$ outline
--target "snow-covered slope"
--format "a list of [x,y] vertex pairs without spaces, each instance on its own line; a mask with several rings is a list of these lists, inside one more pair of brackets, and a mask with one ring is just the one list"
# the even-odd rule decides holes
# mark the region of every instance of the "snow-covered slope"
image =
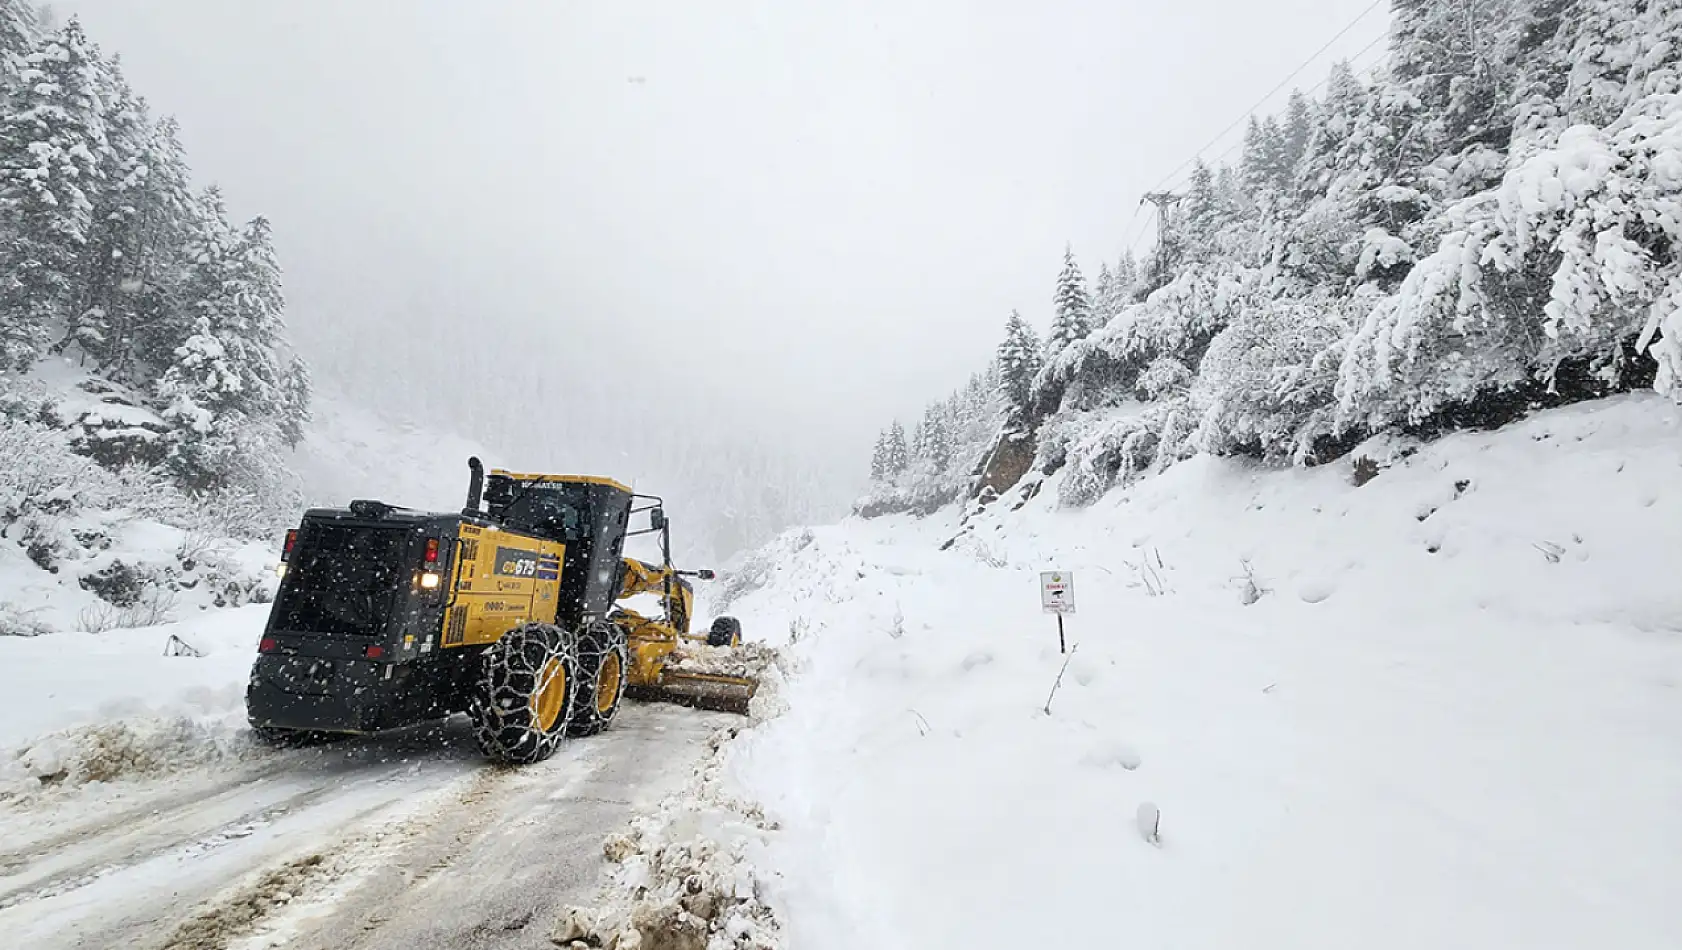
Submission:
[[359,407],[329,391],[319,392],[312,410],[313,419],[291,462],[303,483],[306,505],[341,506],[356,498],[372,498],[407,507],[440,510],[459,509],[465,501],[468,457],[476,455],[493,465],[498,457],[476,442],[451,433],[424,427],[413,420],[397,420]]
[[[1357,487],[1350,463],[1282,473],[1203,456],[1073,513],[1055,510],[1051,489],[1021,507],[1010,493],[960,531],[956,516],[859,522],[788,535],[745,565],[734,604],[751,634],[798,641],[787,714],[734,745],[730,768],[743,792],[762,800],[783,829],[763,861],[782,870],[772,895],[797,947],[1133,946],[1159,948],[1673,948],[1682,925],[1673,885],[1682,875],[1682,606],[1676,573],[1682,526],[1682,411],[1659,398],[1626,397],[1549,412],[1497,433],[1463,433],[1422,448],[1370,445],[1357,452],[1382,464],[1375,478]],[[1069,618],[1070,655],[1059,655],[1055,619],[1040,612],[1036,570],[1073,570],[1079,613]],[[1147,842],[1139,815],[1158,809],[1160,840]]]

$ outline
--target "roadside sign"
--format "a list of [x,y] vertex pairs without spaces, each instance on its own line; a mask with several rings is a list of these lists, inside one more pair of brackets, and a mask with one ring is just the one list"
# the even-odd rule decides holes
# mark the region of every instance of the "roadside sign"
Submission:
[[1061,615],[1066,613],[1071,614],[1075,612],[1075,602],[1072,572],[1063,571],[1050,571],[1040,573],[1043,612]]

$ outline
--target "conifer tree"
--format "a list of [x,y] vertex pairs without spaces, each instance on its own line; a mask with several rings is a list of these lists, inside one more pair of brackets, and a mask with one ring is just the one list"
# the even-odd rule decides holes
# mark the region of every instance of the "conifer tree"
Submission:
[[953,435],[948,407],[944,402],[928,406],[919,427],[923,435],[920,455],[935,472],[944,472],[949,464],[953,450]]
[[281,435],[289,446],[297,446],[303,439],[305,425],[313,418],[310,407],[313,385],[307,365],[300,359],[293,357],[288,363],[281,381],[281,404],[278,417],[278,423]]
[[876,483],[882,482],[887,478],[888,472],[887,432],[885,431],[878,435],[875,444],[871,464],[871,482]]
[[998,348],[996,360],[998,370],[1000,393],[1004,403],[1007,427],[1020,427],[1030,418],[1033,383],[1042,366],[1040,343],[1035,334],[1016,311],[1012,311],[1006,326],[1004,339]]
[[1265,214],[1271,212],[1290,177],[1291,165],[1286,137],[1277,120],[1271,117],[1261,119],[1251,118],[1247,128],[1239,170],[1239,182],[1249,200]]
[[1055,309],[1048,345],[1048,352],[1054,356],[1070,344],[1088,336],[1093,328],[1093,312],[1091,300],[1086,289],[1084,279],[1073,256],[1072,249],[1066,247],[1063,268],[1058,279],[1054,300]]
[[1294,183],[1297,168],[1306,153],[1314,128],[1313,108],[1308,97],[1299,90],[1292,90],[1281,129],[1282,165],[1281,185],[1288,186]]
[[[1225,219],[1216,187],[1214,171],[1200,159],[1193,166],[1185,194],[1179,203],[1178,213],[1174,215],[1171,229],[1174,236],[1174,247],[1184,251],[1183,261],[1199,261],[1207,259],[1217,253],[1213,238]],[[1172,267],[1181,262],[1181,257],[1177,254],[1167,262]]]
[[173,349],[184,336],[183,325],[190,316],[190,306],[185,300],[193,262],[190,257],[196,226],[197,200],[192,192],[189,173],[175,120],[167,117],[149,126],[142,154],[144,173],[132,187],[133,211],[123,219],[126,227],[117,234],[114,244],[123,250],[123,277],[117,288],[120,304],[112,310],[109,359],[113,374],[137,382],[154,377],[173,361]]
[[25,0],[0,0],[0,88],[9,89],[16,88],[28,57],[36,46],[40,30],[39,16],[33,5]]
[[116,61],[102,71],[106,90],[102,97],[109,148],[103,157],[100,188],[83,254],[81,306],[65,343],[75,340],[109,377],[132,383],[143,382],[162,367],[136,365],[136,354],[147,334],[169,336],[169,323],[180,320],[177,293],[182,279],[187,240],[187,216],[192,204],[187,172],[173,121],[153,122],[145,103],[132,92]]
[[1107,324],[1118,310],[1118,299],[1114,276],[1107,263],[1101,263],[1099,274],[1094,283],[1092,298],[1093,317],[1092,322],[1094,330]]
[[890,427],[886,437],[884,457],[884,470],[890,476],[896,476],[905,472],[909,465],[910,455],[905,432],[899,421],[895,420]]
[[1500,54],[1507,45],[1501,38],[1516,19],[1523,0],[1393,0],[1392,65],[1395,80],[1418,104],[1418,111],[1430,120],[1419,136],[1429,152],[1455,154],[1472,144],[1506,147],[1513,126],[1501,92],[1511,84],[1511,64]]
[[1113,273],[1113,283],[1120,306],[1124,306],[1135,299],[1140,278],[1139,268],[1131,249],[1125,250]]
[[81,268],[104,170],[108,165],[101,69],[97,53],[74,18],[64,28],[44,38],[38,48],[26,58],[21,81],[0,120],[0,290],[0,310],[8,317],[0,326],[0,359],[11,366],[24,366],[42,353],[54,330],[75,318],[83,289]]
[[205,193],[198,206],[189,275],[182,294],[191,315],[187,336],[175,347],[175,363],[157,380],[157,396],[165,403],[164,417],[177,426],[178,462],[183,474],[191,478],[218,477],[217,449],[247,417],[270,420],[286,428],[286,412],[298,409],[300,382],[280,352],[284,327],[280,268],[275,260],[268,222],[260,217],[238,230],[229,225],[220,194],[213,188]]

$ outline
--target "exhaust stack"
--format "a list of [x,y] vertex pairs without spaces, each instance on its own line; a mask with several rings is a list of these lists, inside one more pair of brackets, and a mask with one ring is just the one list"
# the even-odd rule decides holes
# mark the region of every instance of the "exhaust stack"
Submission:
[[482,514],[481,508],[484,480],[484,471],[482,463],[477,456],[468,458],[470,473],[466,505],[462,513],[476,516]]

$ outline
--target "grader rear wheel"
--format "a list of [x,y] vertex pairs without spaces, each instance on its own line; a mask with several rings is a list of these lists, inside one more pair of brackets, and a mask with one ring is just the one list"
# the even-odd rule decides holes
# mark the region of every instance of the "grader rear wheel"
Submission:
[[551,624],[526,623],[511,630],[489,647],[483,658],[483,676],[470,710],[479,746],[487,756],[503,764],[530,764],[547,758],[555,752],[567,732],[576,711],[576,684],[579,677],[577,637]]
[[568,727],[569,734],[575,736],[590,736],[600,732],[609,726],[616,716],[626,691],[630,664],[625,631],[616,624],[604,621],[593,624],[586,628],[579,637],[579,663],[580,675],[574,690],[574,715]]

